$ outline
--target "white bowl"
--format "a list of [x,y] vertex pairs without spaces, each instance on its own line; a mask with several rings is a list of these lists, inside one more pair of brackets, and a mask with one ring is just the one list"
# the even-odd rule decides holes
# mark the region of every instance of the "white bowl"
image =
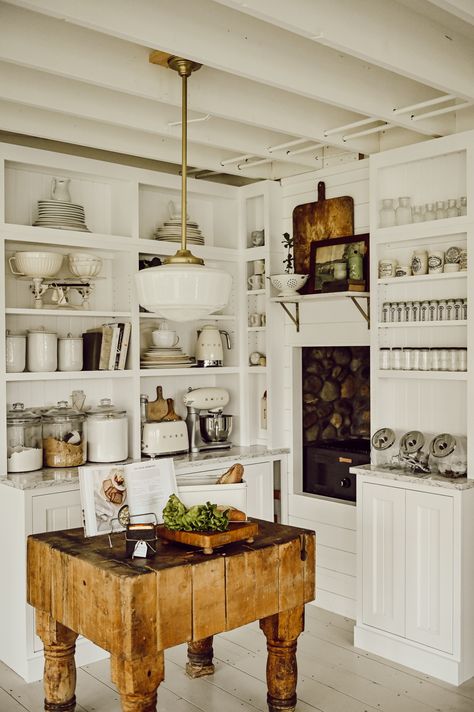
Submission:
[[102,266],[102,260],[98,257],[94,257],[93,259],[79,260],[80,259],[74,260],[68,259],[69,269],[72,274],[80,278],[91,278],[97,276],[101,270]]
[[69,262],[74,262],[81,261],[79,262],[88,261],[95,261],[100,258],[93,254],[84,252],[85,253],[79,252],[74,253],[69,253],[68,258]]
[[271,283],[276,289],[281,290],[277,297],[284,297],[295,296],[299,290],[305,285],[309,275],[293,274],[282,274],[270,276]]
[[49,252],[32,252],[26,251],[15,253],[9,260],[10,268],[13,274],[24,276],[49,278],[55,276],[59,271],[63,262],[63,255],[59,253]]

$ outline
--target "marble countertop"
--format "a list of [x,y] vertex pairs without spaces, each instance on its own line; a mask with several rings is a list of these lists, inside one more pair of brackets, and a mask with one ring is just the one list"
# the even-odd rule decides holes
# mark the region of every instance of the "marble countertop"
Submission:
[[360,475],[371,476],[382,479],[392,480],[409,483],[438,488],[444,488],[453,490],[466,490],[474,487],[474,479],[468,479],[467,477],[451,478],[436,474],[418,474],[406,473],[399,470],[386,470],[371,464],[364,465],[350,468],[350,472]]
[[[268,449],[263,446],[254,446],[242,447],[236,446],[225,450],[204,451],[200,453],[179,455],[174,457],[175,468],[178,479],[180,472],[192,472],[193,468],[208,464],[212,466],[240,460],[245,461],[256,459],[277,459],[279,455],[289,454],[289,449],[282,448],[276,449]],[[0,477],[0,484],[22,490],[26,490],[42,488],[49,488],[67,485],[78,485],[79,479],[77,468],[47,468],[27,473],[13,473]]]

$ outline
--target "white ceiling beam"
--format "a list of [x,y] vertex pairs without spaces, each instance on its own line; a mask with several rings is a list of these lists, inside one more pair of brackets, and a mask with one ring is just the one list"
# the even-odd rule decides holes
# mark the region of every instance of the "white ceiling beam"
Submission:
[[[0,62],[0,96],[5,100],[111,124],[156,135],[175,138],[180,137],[180,127],[169,127],[170,121],[177,118],[181,112],[177,108],[137,97],[132,103],[127,95],[29,69]],[[246,153],[254,156],[267,157],[266,148],[280,139],[281,135],[213,117],[206,123],[190,123],[188,127],[189,142],[219,148],[226,152]],[[303,165],[316,170],[321,164],[321,157],[315,149],[315,155],[297,159],[286,153],[275,156],[275,160]],[[191,111],[188,118],[194,119]]]
[[[445,93],[454,93],[461,98],[474,98],[474,46],[464,35],[446,32],[443,26],[394,1],[366,0],[333,0],[329,3],[325,0],[294,0],[290,3],[285,0],[216,0],[216,2],[239,10],[315,41],[333,49],[340,50],[360,59],[435,88]],[[469,5],[472,13],[473,0],[457,0],[453,5]]]
[[[180,140],[158,137],[153,141],[150,134],[88,120],[77,117],[72,119],[70,115],[20,105],[0,100],[0,130],[15,133],[22,134],[130,155],[178,164],[180,160]],[[221,151],[191,143],[188,147],[188,165],[221,173],[242,176],[242,172],[234,166],[228,166],[224,170],[220,164]],[[259,179],[275,179],[295,175],[295,166],[274,160],[272,164],[267,164],[245,171],[245,177]],[[301,165],[298,173],[304,173],[310,169]]]
[[[132,13],[129,0],[11,0],[11,4],[18,5],[147,47],[185,56],[218,70],[344,109],[388,121],[394,107],[431,98],[434,90],[418,83],[328,48],[209,0],[180,0],[179,4],[172,0],[135,0]],[[442,117],[417,124],[416,132],[433,135],[449,132],[454,122]],[[396,125],[413,130],[404,117],[397,117]],[[348,32],[352,30],[346,18],[344,22]],[[335,123],[349,123],[343,119]],[[287,108],[280,106],[279,112]]]
[[428,2],[468,23],[474,26],[474,3],[470,0],[428,0]]
[[[81,27],[12,6],[0,3],[0,59],[21,66],[26,66],[79,81],[180,107],[181,97],[181,85],[175,73],[149,63],[149,49],[126,41],[87,30]],[[189,109],[257,127],[318,141],[324,140],[323,132],[326,127],[359,119],[360,115],[238,77],[205,67],[194,75],[189,83]],[[344,150],[368,154],[378,151],[380,142],[372,137],[345,145],[337,138],[326,142]]]

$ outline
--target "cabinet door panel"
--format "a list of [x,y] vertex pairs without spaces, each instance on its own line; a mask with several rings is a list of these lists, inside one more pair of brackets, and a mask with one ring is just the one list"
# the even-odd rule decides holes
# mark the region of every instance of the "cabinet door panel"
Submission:
[[453,499],[444,495],[408,491],[406,497],[406,518],[407,526],[406,549],[406,636],[410,639],[446,652],[451,653],[453,646]]
[[33,498],[33,533],[38,533],[72,528],[81,527],[83,523],[82,518],[82,512],[79,489],[75,491],[67,492],[37,496]]
[[363,483],[362,510],[362,562],[363,574],[362,615],[364,623],[401,636],[405,635],[405,490],[367,483]]
[[247,483],[247,512],[248,516],[254,517],[270,521],[274,521],[274,503],[273,480],[273,462],[265,462],[263,463],[245,465],[244,479]]

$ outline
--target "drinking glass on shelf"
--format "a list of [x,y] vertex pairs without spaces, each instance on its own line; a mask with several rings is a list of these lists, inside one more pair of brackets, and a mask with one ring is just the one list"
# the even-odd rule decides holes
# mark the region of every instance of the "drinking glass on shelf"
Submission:
[[430,366],[431,370],[436,371],[441,370],[440,365],[441,360],[440,359],[440,349],[436,348],[431,348],[430,351]]
[[433,220],[436,219],[435,207],[433,203],[428,203],[426,204],[425,205],[425,221]]
[[459,360],[458,356],[459,348],[450,348],[448,354],[448,371],[456,371],[460,370],[459,367]]
[[463,216],[467,215],[467,198],[466,196],[462,196],[461,198],[460,196],[459,209],[459,216]]
[[444,347],[436,350],[439,352],[439,370],[444,371],[448,371],[449,369],[449,349]]
[[413,354],[414,349],[408,347],[404,347],[402,351],[402,370],[413,370],[414,367],[413,364],[414,361]]
[[425,219],[423,208],[423,206],[419,205],[415,206],[413,206],[412,211],[412,222],[415,223],[419,223],[424,221]]
[[450,199],[448,200],[447,213],[447,217],[457,217],[459,214],[458,208],[456,203],[456,199]]
[[427,371],[431,369],[430,348],[419,348],[418,351],[418,370]]
[[379,351],[379,368],[382,370],[388,370],[391,366],[391,362],[390,349],[386,347],[382,347]]
[[467,348],[463,347],[463,348],[458,349],[458,355],[457,353],[458,361],[458,369],[456,370],[463,371],[467,371]]
[[406,197],[399,197],[398,201],[398,205],[395,212],[396,225],[401,225],[408,224],[412,222],[412,216],[410,202],[410,197],[404,196]]
[[393,347],[390,352],[390,365],[391,369],[396,370],[400,370],[402,367],[402,347]]
[[443,201],[437,201],[436,203],[435,218],[438,219],[443,219],[447,217],[447,207],[445,202]]
[[382,206],[380,210],[380,228],[395,226],[395,215],[394,200],[387,198],[382,200]]

